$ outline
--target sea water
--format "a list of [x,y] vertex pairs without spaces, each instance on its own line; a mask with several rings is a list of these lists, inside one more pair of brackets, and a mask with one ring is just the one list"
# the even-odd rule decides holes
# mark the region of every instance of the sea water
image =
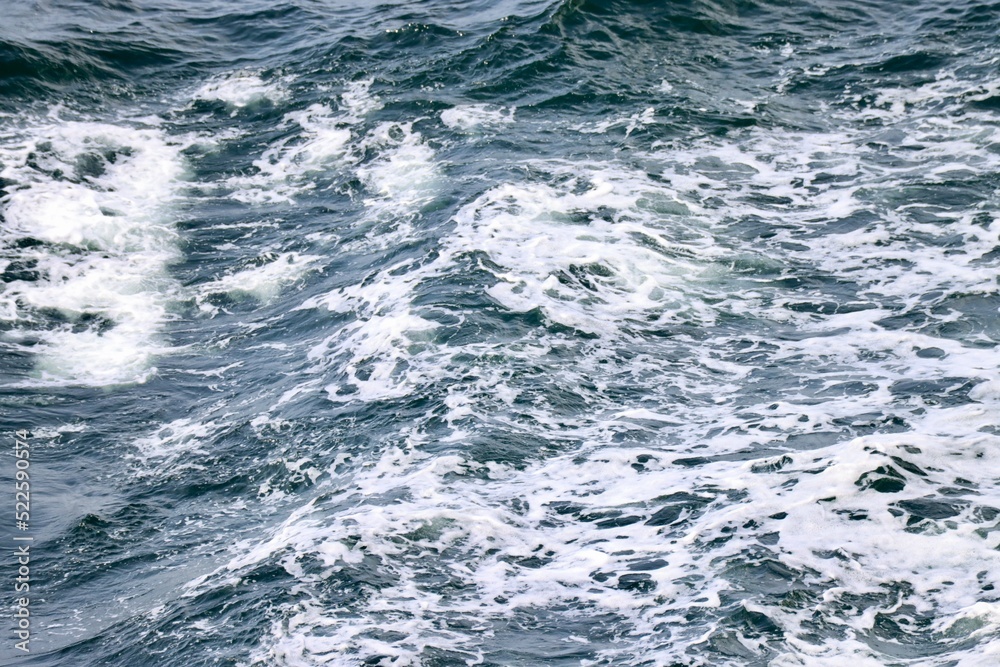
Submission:
[[[505,0],[359,3],[336,0],[49,0],[4,6],[0,34],[0,374],[4,507],[0,527],[4,664],[42,666],[745,666],[994,666],[1000,661],[1000,290],[1000,42],[1000,5],[981,2]],[[14,433],[25,429],[31,446],[31,652],[16,647],[16,557]]]

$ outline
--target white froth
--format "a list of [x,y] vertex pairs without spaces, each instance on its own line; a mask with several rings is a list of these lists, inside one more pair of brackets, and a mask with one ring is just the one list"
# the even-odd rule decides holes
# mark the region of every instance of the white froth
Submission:
[[580,330],[614,336],[625,323],[642,321],[641,326],[688,318],[707,323],[715,319],[711,310],[690,296],[698,290],[696,283],[705,277],[705,266],[720,254],[709,237],[692,224],[689,209],[636,172],[606,170],[571,181],[558,189],[547,185],[506,185],[493,189],[458,213],[456,231],[450,242],[454,253],[483,252],[502,268],[496,272],[499,281],[488,293],[504,306],[519,313],[539,308],[553,321]]
[[379,158],[358,168],[357,172],[377,198],[367,199],[366,204],[380,213],[405,216],[419,211],[419,207],[429,202],[438,191],[440,176],[434,160],[434,151],[424,141],[422,136],[411,128],[413,124],[383,123],[374,128],[362,143],[362,148],[377,151]]
[[[42,243],[16,251],[16,260],[35,263],[38,280],[19,280],[6,284],[4,316],[15,321],[16,339],[38,338],[37,379],[45,382],[102,385],[144,381],[151,375],[154,356],[165,349],[158,335],[167,317],[166,307],[176,286],[166,268],[178,255],[170,205],[177,199],[183,170],[180,144],[159,130],[83,122],[63,122],[31,128],[24,139],[0,147],[4,167],[0,175],[14,183],[3,200],[4,242],[9,245],[26,238]],[[20,326],[47,321],[47,311],[57,311],[67,323],[46,325],[42,331],[29,333]]]
[[[401,364],[415,347],[423,347],[437,325],[414,312],[405,298],[416,275],[393,276],[398,266],[380,271],[378,279],[342,289],[302,304],[303,308],[325,307],[334,311],[356,313],[356,320],[315,347],[309,354],[321,367],[335,367],[347,374],[347,382],[327,385],[327,393],[333,401],[380,400],[408,395],[432,371],[432,364],[402,372]],[[362,150],[377,155],[375,159],[357,168],[357,173],[369,190],[370,196],[365,199],[367,223],[386,228],[378,237],[361,239],[360,245],[386,247],[412,236],[413,221],[419,218],[422,207],[431,202],[440,190],[441,177],[434,159],[434,152],[412,128],[412,124],[383,123],[373,129],[361,143]],[[418,275],[424,277],[447,265],[449,258],[445,257],[428,265]]]
[[370,93],[370,89],[375,80],[366,79],[347,83],[341,97],[341,105],[346,119],[350,122],[360,122],[369,114],[381,108],[382,104],[378,98]]
[[[600,610],[620,616],[631,628],[626,647],[601,651],[607,661],[641,654],[661,665],[681,658],[709,635],[661,635],[655,628],[696,608],[719,609],[721,593],[740,590],[740,572],[732,564],[778,563],[799,575],[797,586],[817,593],[801,606],[746,602],[746,609],[778,622],[790,640],[775,664],[828,664],[848,654],[864,665],[881,659],[865,640],[878,612],[890,613],[904,603],[935,614],[940,631],[954,639],[970,632],[984,638],[1000,630],[996,605],[979,601],[967,573],[980,571],[979,583],[1000,583],[1000,559],[975,507],[999,504],[991,478],[998,438],[967,433],[960,440],[930,434],[936,429],[928,423],[928,433],[870,437],[789,457],[773,470],[742,462],[721,461],[692,469],[669,463],[670,452],[597,445],[520,470],[479,464],[463,456],[428,456],[415,449],[387,451],[381,459],[332,484],[352,494],[352,509],[329,512],[314,504],[257,545],[244,545],[224,571],[241,569],[291,548],[294,556],[281,561],[295,575],[299,562],[321,559],[329,576],[364,562],[378,563],[395,581],[347,615],[304,601],[289,610],[293,623],[276,625],[274,642],[257,660],[282,664],[338,664],[332,653],[380,654],[390,647],[368,634],[377,628],[402,635],[392,649],[404,664],[418,664],[426,647],[476,654],[476,633],[437,633],[437,618],[466,618],[486,630],[518,610],[570,605],[583,613]],[[954,520],[925,522],[913,530],[905,511],[889,512],[934,497],[936,488],[958,481],[977,490],[959,502]],[[703,513],[679,513],[674,525],[645,523],[675,491],[704,497]],[[798,640],[815,614],[843,624],[848,638],[813,645]],[[900,492],[882,494],[857,482],[888,466],[895,466],[908,485]],[[580,506],[576,512],[639,517],[611,528],[553,511],[566,501]],[[463,584],[447,596],[420,582],[440,569]],[[620,586],[621,575],[648,573],[648,591],[639,593]],[[850,598],[873,596],[870,610],[852,618],[842,613]],[[639,454],[666,462],[637,471],[634,464]],[[901,586],[888,604],[878,601],[889,584]],[[763,548],[757,538],[772,530],[776,546]],[[391,490],[397,500],[386,505],[378,499]]]
[[288,94],[286,87],[289,82],[289,78],[276,78],[266,82],[259,74],[250,72],[236,72],[211,79],[194,92],[193,98],[200,100],[218,100],[237,110],[263,101],[278,102],[287,98]]
[[493,128],[512,123],[514,119],[515,108],[495,107],[484,104],[473,104],[456,106],[441,112],[441,120],[447,127],[462,131],[468,131],[480,127]]
[[[629,137],[636,129],[655,123],[655,110],[652,106],[631,115],[601,121],[594,123],[584,123],[573,126],[576,131],[587,134],[603,134],[612,128],[625,127],[625,135]],[[662,92],[670,92],[669,83],[667,88],[660,87]]]
[[[284,288],[298,281],[320,261],[321,257],[291,252],[283,253],[266,253],[260,263],[254,266],[233,272],[199,286],[200,299],[216,294],[227,294],[234,297],[248,296],[262,302],[270,302],[279,295]],[[203,308],[212,309],[208,304],[203,304]]]
[[147,476],[158,470],[168,470],[172,473],[186,469],[205,469],[200,460],[203,455],[207,454],[210,440],[224,428],[225,424],[212,421],[201,422],[187,418],[182,418],[163,425],[149,435],[139,439],[134,443],[137,451],[133,457],[143,464],[138,470],[140,475]]
[[316,186],[310,177],[327,172],[354,160],[349,155],[353,134],[352,127],[361,122],[368,113],[379,108],[381,104],[369,91],[372,80],[350,83],[341,97],[341,103],[336,109],[326,104],[314,104],[303,110],[290,112],[283,117],[282,126],[297,129],[294,133],[270,145],[253,164],[259,172],[252,176],[242,176],[229,179],[228,183],[234,190],[231,196],[240,201],[255,203],[292,202],[295,195],[306,192]]

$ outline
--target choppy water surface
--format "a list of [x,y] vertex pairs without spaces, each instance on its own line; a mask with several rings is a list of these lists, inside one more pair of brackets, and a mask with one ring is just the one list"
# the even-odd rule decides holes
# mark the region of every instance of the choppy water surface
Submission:
[[[1000,404],[997,186],[1000,182],[1000,5],[981,2],[558,2],[122,1],[47,0],[8,6],[0,32],[0,350],[3,429],[33,431],[33,653],[21,655],[6,632],[2,652],[13,664],[94,666],[533,665],[988,666],[1000,661]],[[5,563],[12,560],[9,522],[3,524]]]

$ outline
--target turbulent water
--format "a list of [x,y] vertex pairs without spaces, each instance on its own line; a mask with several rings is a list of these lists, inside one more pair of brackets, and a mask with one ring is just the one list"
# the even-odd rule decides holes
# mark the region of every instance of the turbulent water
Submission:
[[[38,0],[4,4],[0,26],[0,372],[3,510],[0,531],[4,664],[59,667],[332,666],[992,666],[1000,663],[1000,220],[1000,4],[994,2],[502,0],[358,3],[344,0]],[[14,431],[31,431],[31,653],[15,648]]]

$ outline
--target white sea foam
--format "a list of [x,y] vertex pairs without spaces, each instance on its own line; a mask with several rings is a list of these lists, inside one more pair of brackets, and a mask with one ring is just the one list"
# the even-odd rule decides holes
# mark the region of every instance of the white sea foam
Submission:
[[311,299],[300,307],[307,308],[324,307],[335,312],[355,312],[357,319],[345,329],[329,337],[311,350],[309,355],[320,368],[334,366],[344,371],[348,378],[346,384],[331,384],[326,387],[329,396],[335,401],[376,400],[408,395],[423,375],[414,368],[400,375],[400,363],[409,356],[408,349],[432,332],[438,325],[414,314],[405,297],[409,286],[407,282],[383,279],[364,285],[351,286],[318,299]]
[[[570,180],[557,189],[546,185],[505,185],[491,190],[456,215],[457,228],[449,243],[453,253],[483,252],[501,268],[495,272],[499,280],[488,293],[505,307],[520,313],[540,308],[552,321],[584,331],[613,335],[625,324],[642,320],[641,327],[682,318],[705,322],[715,319],[711,309],[691,298],[711,261],[721,255],[711,238],[691,222],[691,209],[640,174],[617,169],[588,172],[584,178]],[[555,164],[555,174],[570,170]]]
[[367,114],[380,107],[381,103],[369,91],[372,80],[350,83],[341,96],[340,104],[336,109],[326,104],[314,104],[303,110],[290,112],[284,116],[281,126],[295,130],[287,136],[270,145],[253,164],[258,171],[255,175],[230,178],[227,184],[235,190],[232,195],[235,199],[249,203],[292,202],[294,196],[312,189],[315,184],[308,178],[336,168],[352,161],[349,155],[353,134],[352,127],[361,122]]
[[218,294],[226,294],[237,298],[247,296],[262,302],[269,302],[279,295],[284,288],[305,276],[321,258],[313,255],[304,255],[294,252],[266,253],[252,266],[234,271],[205,284],[199,285],[199,296],[203,309],[214,311],[215,309],[204,301],[206,297]]
[[[305,600],[289,608],[290,623],[276,624],[274,642],[257,660],[287,665],[349,664],[344,655],[391,655],[402,664],[419,664],[427,646],[476,656],[477,632],[437,631],[443,618],[460,619],[488,633],[514,614],[566,604],[568,617],[611,612],[624,625],[627,647],[602,650],[607,661],[637,655],[668,665],[708,638],[703,633],[663,635],[656,628],[700,608],[704,614],[727,613],[720,595],[752,586],[762,566],[789,573],[783,585],[803,591],[800,604],[745,603],[745,609],[775,621],[791,637],[778,664],[807,664],[849,655],[872,662],[881,656],[865,641],[878,613],[890,614],[906,605],[936,615],[942,641],[956,641],[971,633],[983,637],[1000,630],[1000,619],[993,605],[977,601],[976,589],[1000,579],[1000,563],[986,508],[999,504],[989,472],[998,440],[958,426],[964,436],[920,434],[862,438],[847,444],[790,456],[769,467],[723,460],[693,470],[669,461],[669,452],[596,444],[523,470],[481,464],[462,456],[427,456],[411,438],[412,449],[388,451],[382,459],[333,485],[349,493],[348,507],[329,512],[312,502],[260,544],[244,545],[225,571],[237,571],[290,550],[283,563],[308,592],[329,576],[376,565],[393,579],[348,615]],[[843,624],[845,639],[815,644],[798,641],[816,617]],[[904,490],[881,493],[864,484],[883,477],[888,467],[905,482]],[[646,522],[670,505],[674,493],[687,493],[695,500],[652,526]],[[427,584],[439,571],[454,581],[449,594]],[[938,495],[937,490],[957,483],[969,490],[964,499]],[[971,408],[954,411],[946,420],[952,428],[967,422]],[[299,563],[322,562],[324,574],[303,576]],[[623,582],[640,573],[647,576],[643,589],[631,589]],[[377,629],[395,633],[400,639],[387,644],[372,633]],[[841,611],[870,598],[852,619]],[[391,491],[395,500],[387,504],[379,499]]]
[[394,123],[383,123],[374,128],[360,144],[360,149],[375,151],[379,156],[373,161],[358,167],[357,172],[377,197],[366,200],[366,204],[383,215],[387,213],[404,216],[416,212],[436,194],[439,178],[438,170],[434,162],[434,151],[424,141],[422,136],[412,129],[413,122],[404,124]]
[[[391,278],[394,267],[380,273],[380,279],[345,288],[320,298],[311,299],[301,307],[308,308],[320,306],[339,312],[354,312],[358,317],[348,328],[329,337],[314,348],[309,355],[321,366],[335,366],[344,370],[349,378],[347,385],[331,384],[326,389],[333,400],[375,400],[406,395],[421,372],[414,369],[415,378],[409,380],[398,376],[400,360],[407,355],[407,348],[426,339],[437,325],[413,312],[405,298],[414,277]],[[431,201],[439,190],[441,178],[434,160],[434,152],[412,128],[412,124],[385,123],[377,126],[361,141],[360,150],[377,154],[375,159],[357,168],[357,174],[365,183],[370,194],[366,199],[366,221],[382,231],[373,238],[365,237],[348,248],[387,247],[413,236],[412,221],[419,217],[421,208]],[[420,276],[434,271],[443,262],[436,262]]]
[[[641,112],[635,113],[629,116],[579,124],[573,127],[576,131],[587,134],[604,134],[610,129],[624,126],[626,137],[640,127],[655,123],[655,111],[654,107],[648,107]],[[661,91],[669,92],[670,88],[661,87]]]
[[[10,247],[23,238],[36,244],[8,253],[17,262],[32,264],[38,276],[6,283],[4,317],[14,321],[16,340],[37,339],[37,381],[101,385],[143,381],[151,375],[154,356],[165,348],[158,334],[167,317],[167,306],[176,285],[167,272],[167,265],[178,257],[171,207],[177,197],[183,174],[182,144],[160,130],[89,122],[57,122],[27,129],[20,139],[0,146],[4,167],[0,175],[12,183],[2,201],[4,242]],[[50,313],[56,313],[65,323],[52,322]]]
[[233,108],[234,115],[238,110],[266,100],[272,102],[280,102],[288,97],[287,85],[291,80],[286,77],[273,79],[266,81],[257,73],[243,71],[212,78],[193,93],[193,98],[200,100],[218,100]]
[[227,424],[214,421],[200,422],[187,418],[183,418],[162,425],[149,435],[137,440],[135,458],[144,464],[139,468],[141,475],[145,476],[156,470],[170,470],[172,474],[185,469],[204,469],[200,460],[201,456],[208,453],[208,444],[213,436],[217,435]]
[[479,127],[494,128],[512,123],[514,119],[515,108],[495,107],[484,104],[476,104],[472,105],[459,105],[441,112],[441,120],[447,127],[462,131],[468,131]]

